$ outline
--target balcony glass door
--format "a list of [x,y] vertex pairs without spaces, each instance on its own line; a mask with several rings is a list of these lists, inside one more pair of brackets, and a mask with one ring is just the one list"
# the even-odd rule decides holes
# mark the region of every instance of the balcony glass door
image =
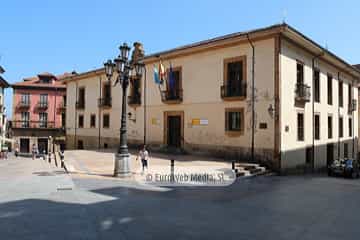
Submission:
[[47,126],[47,113],[43,112],[39,113],[39,127],[42,128],[46,128]]
[[29,126],[29,112],[22,112],[21,115],[21,123],[23,128],[28,128]]

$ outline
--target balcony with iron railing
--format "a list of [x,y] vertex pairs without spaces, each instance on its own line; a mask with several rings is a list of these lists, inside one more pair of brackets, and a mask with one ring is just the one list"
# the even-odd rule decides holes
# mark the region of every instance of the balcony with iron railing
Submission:
[[48,108],[48,102],[46,101],[39,101],[36,106],[37,109],[43,109],[43,110]]
[[59,128],[61,127],[56,127],[53,121],[38,121],[20,120],[14,120],[16,121],[12,121],[12,127],[13,129],[20,128],[40,129],[44,128],[45,129],[52,129]]
[[66,103],[63,101],[61,101],[58,105],[57,109],[58,109],[59,112],[65,112],[66,110]]
[[17,104],[17,108],[25,109],[26,108],[30,108],[30,101],[21,101]]
[[182,89],[175,89],[173,90],[169,90],[161,91],[161,96],[162,102],[169,104],[177,103],[181,103],[183,100],[183,93]]
[[129,95],[128,98],[128,104],[131,105],[136,106],[141,105],[141,95],[139,94],[131,94],[133,95]]
[[85,102],[83,101],[79,101],[77,102],[76,103],[76,109],[84,109],[85,107]]
[[311,95],[310,86],[307,85],[302,83],[298,83],[296,84],[295,95],[295,100],[299,102],[309,102],[311,99]]
[[221,98],[225,100],[238,100],[245,99],[246,97],[246,84],[234,84],[232,85],[225,85],[221,86]]
[[103,98],[99,98],[98,101],[98,106],[102,108],[110,108],[112,105],[112,98],[110,97],[105,97]]

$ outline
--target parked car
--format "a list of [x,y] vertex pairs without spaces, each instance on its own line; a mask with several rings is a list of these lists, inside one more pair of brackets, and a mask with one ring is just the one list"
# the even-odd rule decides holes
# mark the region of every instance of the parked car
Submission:
[[346,158],[346,159],[335,160],[329,167],[328,165],[328,175],[330,176],[334,176],[336,175],[346,177],[355,178],[359,178],[360,174],[359,166],[359,162],[356,160],[350,158]]

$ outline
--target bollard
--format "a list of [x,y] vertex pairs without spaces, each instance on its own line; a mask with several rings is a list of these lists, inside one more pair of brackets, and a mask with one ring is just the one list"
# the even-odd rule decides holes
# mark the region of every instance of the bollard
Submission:
[[235,161],[232,161],[232,170],[235,170]]
[[174,159],[171,159],[171,182],[174,182]]

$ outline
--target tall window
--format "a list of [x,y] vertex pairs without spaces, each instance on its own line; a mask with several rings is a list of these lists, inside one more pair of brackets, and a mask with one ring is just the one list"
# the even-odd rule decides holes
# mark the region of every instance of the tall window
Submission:
[[40,106],[47,106],[48,104],[48,94],[40,94],[40,103],[39,101]]
[[104,114],[103,117],[103,128],[109,128],[110,126],[110,115],[108,114]]
[[84,116],[83,115],[79,115],[78,118],[78,126],[79,128],[83,128],[84,126]]
[[317,114],[313,117],[315,118],[314,120],[315,124],[314,122],[315,126],[315,138],[316,140],[320,140],[320,116],[321,115]]
[[332,76],[329,74],[327,78],[327,94],[328,104],[331,105],[332,105],[333,101],[333,90],[332,86],[333,80]]
[[319,70],[314,70],[314,98],[315,102],[320,102],[320,74]]
[[244,129],[244,116],[243,109],[226,109],[225,116],[225,127],[226,131],[231,132],[236,132],[241,133]]
[[328,137],[330,140],[333,136],[333,128],[332,124],[333,126],[333,121],[331,120],[333,120],[332,116],[328,116]]
[[339,137],[343,137],[343,117],[340,117],[339,120]]
[[338,82],[339,86],[338,92],[339,102],[339,106],[342,107],[343,107],[343,82],[339,80],[339,84]]
[[353,125],[352,122],[353,124],[352,118],[349,118],[348,120],[348,124],[349,136],[352,137],[353,126],[351,125]]
[[352,93],[352,86],[350,83],[348,86],[348,107],[351,108],[352,100],[352,96],[353,98]]
[[45,128],[47,127],[48,115],[46,112],[40,112],[39,115],[39,127],[41,128]]
[[95,128],[96,124],[96,115],[95,114],[91,114],[90,119],[90,126],[91,128]]
[[298,113],[297,116],[297,137],[298,141],[304,141],[304,113]]
[[168,79],[167,83],[168,97],[169,100],[174,99],[179,99],[181,96],[181,68],[174,68],[172,74],[172,80]]
[[24,104],[29,105],[30,103],[30,94],[26,93],[23,93],[21,96],[21,103]]
[[297,84],[300,85],[304,84],[304,67],[302,63],[298,62],[297,63]]
[[246,68],[245,70],[246,62],[246,57],[242,56],[243,57],[239,57],[227,59],[224,60],[224,85],[225,85],[222,91],[224,91],[222,93],[223,97],[231,97],[246,96]]
[[84,108],[85,106],[85,89],[86,88],[82,87],[80,88],[79,89],[78,103],[78,107],[80,108]]
[[30,113],[28,112],[21,112],[21,126],[25,128],[28,128],[29,126]]

